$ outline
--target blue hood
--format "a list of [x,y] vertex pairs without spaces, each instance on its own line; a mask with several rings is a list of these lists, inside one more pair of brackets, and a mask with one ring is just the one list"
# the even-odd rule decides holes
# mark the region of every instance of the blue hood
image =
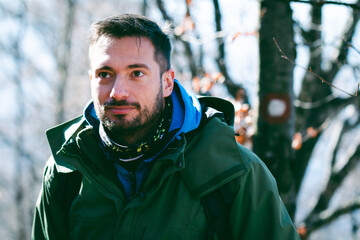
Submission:
[[[199,126],[201,118],[201,105],[196,97],[188,93],[182,85],[175,78],[174,83],[174,87],[171,97],[173,105],[172,120],[169,131],[176,131],[175,136],[179,136],[182,133],[186,133],[191,131],[195,129]],[[84,116],[87,122],[97,130],[99,126],[99,120],[95,112],[95,111],[92,99],[86,106],[84,110]]]
[[182,133],[186,133],[191,131],[195,129],[199,126],[201,118],[201,105],[196,97],[188,93],[180,83],[175,79],[174,89],[171,95],[173,106],[172,120],[169,131],[173,131],[174,130],[179,129],[175,135],[179,135]]

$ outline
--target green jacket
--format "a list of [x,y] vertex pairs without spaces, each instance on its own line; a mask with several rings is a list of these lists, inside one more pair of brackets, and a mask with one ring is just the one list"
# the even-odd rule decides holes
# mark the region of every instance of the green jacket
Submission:
[[[131,201],[127,202],[113,166],[105,160],[97,142],[93,130],[81,117],[55,128],[47,132],[53,155],[48,161],[45,169],[42,189],[36,206],[32,237],[36,239],[78,239],[117,239],[136,240],[140,239],[159,240],[188,239],[188,240],[207,239],[207,220],[199,198],[226,184],[235,197],[230,212],[230,223],[234,239],[265,240],[300,239],[279,196],[274,178],[258,157],[235,141],[233,129],[218,118],[212,118],[188,143],[186,134],[179,139],[174,140],[155,162],[149,175],[146,179],[140,192]],[[75,181],[71,180],[79,172],[81,186],[77,188]]]

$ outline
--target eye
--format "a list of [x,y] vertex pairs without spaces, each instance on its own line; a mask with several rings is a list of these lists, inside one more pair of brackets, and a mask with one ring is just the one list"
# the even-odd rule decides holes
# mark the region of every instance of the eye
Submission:
[[100,72],[96,75],[101,79],[106,79],[111,78],[111,74],[108,72]]
[[133,71],[131,74],[132,77],[134,77],[138,78],[144,76],[144,73],[141,71],[135,70],[137,71]]

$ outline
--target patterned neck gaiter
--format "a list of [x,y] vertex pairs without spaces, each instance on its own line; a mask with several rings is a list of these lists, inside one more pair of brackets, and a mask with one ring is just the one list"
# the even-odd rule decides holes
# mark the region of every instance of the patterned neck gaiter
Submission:
[[172,106],[171,99],[166,98],[165,107],[160,122],[153,135],[149,137],[143,142],[135,146],[131,147],[119,144],[109,137],[106,132],[102,124],[100,124],[99,130],[99,134],[103,145],[105,154],[112,160],[116,163],[129,162],[137,160],[142,158],[145,159],[149,158],[153,156],[165,146],[168,140],[167,134],[170,126],[171,120]]

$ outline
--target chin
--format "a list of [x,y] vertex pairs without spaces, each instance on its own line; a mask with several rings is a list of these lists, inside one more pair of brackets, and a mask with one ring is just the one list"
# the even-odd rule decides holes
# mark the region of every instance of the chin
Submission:
[[120,119],[118,118],[114,120],[108,119],[104,125],[105,126],[111,131],[119,131],[134,130],[142,127],[143,124],[137,119],[131,118],[133,119]]

